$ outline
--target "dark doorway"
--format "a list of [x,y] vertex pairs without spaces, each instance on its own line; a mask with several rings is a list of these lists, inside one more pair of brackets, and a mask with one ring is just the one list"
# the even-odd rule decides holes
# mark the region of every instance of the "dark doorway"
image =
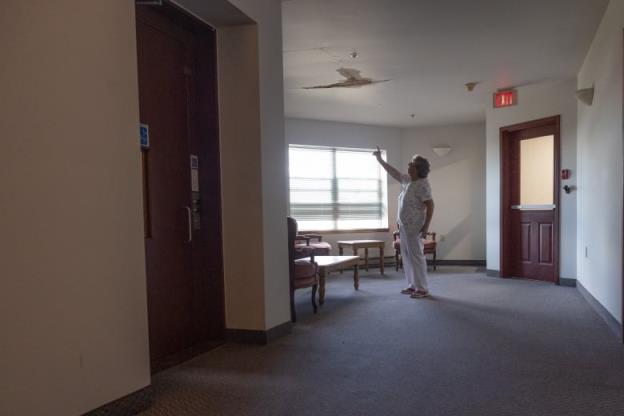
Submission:
[[559,176],[560,154],[560,117],[557,116],[501,128],[500,134],[501,140],[501,276],[506,277],[519,277],[559,283],[559,196],[560,180]]
[[160,6],[136,6],[140,121],[149,130],[149,147],[142,149],[143,162],[145,235],[150,354],[153,372],[176,364],[221,343],[224,337],[224,310],[218,122],[216,69],[216,36],[214,30],[164,1]]

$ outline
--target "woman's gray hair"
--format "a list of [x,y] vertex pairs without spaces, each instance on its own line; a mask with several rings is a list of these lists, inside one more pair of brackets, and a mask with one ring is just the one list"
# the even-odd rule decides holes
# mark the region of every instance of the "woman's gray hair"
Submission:
[[427,178],[430,171],[430,165],[429,161],[425,158],[419,155],[414,155],[413,160],[415,164],[416,171],[419,178]]

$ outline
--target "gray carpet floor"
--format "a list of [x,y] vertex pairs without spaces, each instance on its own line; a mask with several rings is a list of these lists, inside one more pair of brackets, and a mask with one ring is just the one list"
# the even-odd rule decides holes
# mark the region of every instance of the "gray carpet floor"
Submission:
[[353,291],[351,273],[330,275],[325,304],[316,316],[312,314],[308,291],[300,291],[297,296],[299,319],[292,334],[266,347],[228,344],[156,376],[153,381],[155,396],[154,405],[144,415],[432,415],[497,415],[590,415],[595,416],[624,415],[624,347],[575,289],[532,281],[491,278],[473,268],[443,267],[430,275],[432,298],[415,300],[397,293],[403,286],[402,274],[392,271],[382,278],[375,269],[362,275],[360,291]]

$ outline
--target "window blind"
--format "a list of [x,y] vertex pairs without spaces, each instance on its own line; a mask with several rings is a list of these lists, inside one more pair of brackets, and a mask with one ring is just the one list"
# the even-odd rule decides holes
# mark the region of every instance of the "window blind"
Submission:
[[300,230],[338,230],[387,228],[387,195],[386,174],[372,155],[373,149],[359,149],[290,145],[289,150],[290,200],[290,214],[298,221]]

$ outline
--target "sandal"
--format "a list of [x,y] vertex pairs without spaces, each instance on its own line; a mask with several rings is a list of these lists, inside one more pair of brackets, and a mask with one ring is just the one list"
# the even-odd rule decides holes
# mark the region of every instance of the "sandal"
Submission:
[[415,299],[418,298],[422,298],[429,297],[430,295],[430,294],[427,290],[427,292],[419,290],[411,294],[410,297]]
[[408,294],[410,295],[416,292],[417,291],[413,288],[409,287],[404,289],[399,293],[404,294]]

